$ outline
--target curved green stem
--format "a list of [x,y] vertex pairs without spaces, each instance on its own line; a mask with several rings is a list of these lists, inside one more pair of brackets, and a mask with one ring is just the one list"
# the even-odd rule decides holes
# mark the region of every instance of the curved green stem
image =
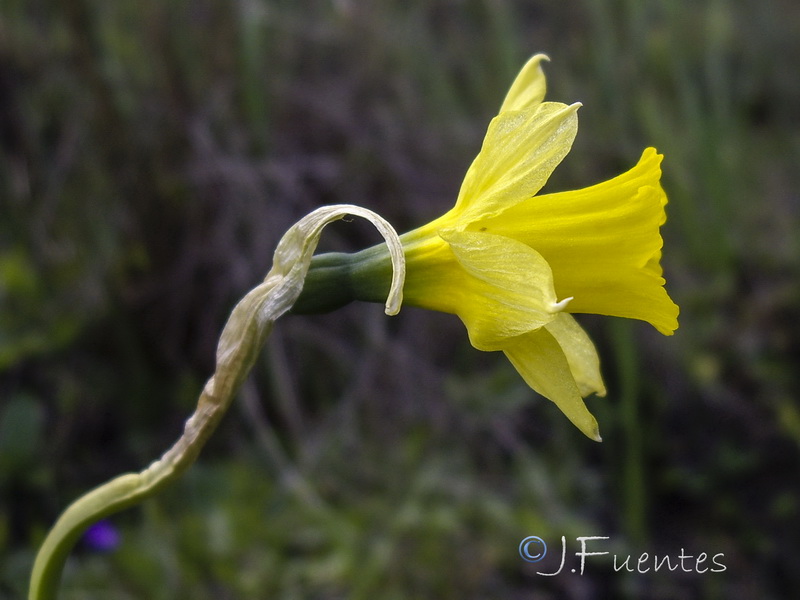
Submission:
[[224,328],[217,348],[215,372],[203,388],[196,410],[186,423],[181,437],[163,456],[139,473],[123,474],[96,488],[75,501],[64,511],[46,537],[37,555],[32,572],[28,600],[52,600],[56,598],[63,567],[72,548],[87,527],[98,520],[133,505],[154,494],[176,479],[193,463],[205,442],[213,432],[245,379],[276,320],[290,309],[299,296],[322,229],[329,223],[350,214],[363,217],[372,222],[384,237],[389,248],[394,268],[392,285],[386,304],[386,314],[396,314],[400,308],[405,270],[403,250],[396,232],[385,220],[368,210],[350,205],[337,205],[316,210],[292,227],[281,240],[276,250],[272,268],[263,282],[251,291],[237,304]]

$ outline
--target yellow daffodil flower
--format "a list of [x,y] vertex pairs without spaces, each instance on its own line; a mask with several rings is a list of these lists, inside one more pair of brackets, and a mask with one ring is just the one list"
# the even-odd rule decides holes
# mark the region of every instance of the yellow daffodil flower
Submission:
[[[678,308],[665,292],[660,262],[662,241],[659,230],[665,219],[666,197],[660,185],[660,157],[653,148],[646,149],[636,167],[613,179],[579,191],[536,195],[569,150],[576,134],[578,106],[543,101],[547,84],[540,66],[545,57],[537,54],[526,64],[508,93],[497,117],[491,121],[481,150],[468,171],[454,207],[443,216],[398,238],[392,226],[367,209],[347,205],[319,208],[292,227],[279,243],[270,272],[235,308],[220,337],[215,373],[204,386],[195,413],[189,418],[177,443],[140,473],[125,473],[85,494],[66,509],[43,542],[32,570],[29,600],[54,600],[63,568],[71,548],[88,525],[159,491],[189,467],[229,406],[277,318],[290,309],[295,313],[328,311],[354,300],[386,302],[386,313],[396,314],[401,302],[458,315],[466,325],[471,343],[479,350],[503,351],[531,388],[555,402],[565,415],[588,437],[600,441],[597,423],[582,401],[590,393],[605,394],[596,349],[569,312],[597,313],[646,320],[667,336],[677,328]],[[384,236],[386,243],[357,253],[312,256],[324,225],[350,213],[369,219]]]
[[[436,220],[401,236],[407,264],[404,303],[458,315],[466,326],[472,346],[483,351],[503,351],[527,383],[540,394],[552,400],[579,429],[591,438],[600,441],[597,423],[582,401],[590,393],[605,394],[597,353],[588,336],[569,313],[591,313],[641,319],[668,336],[677,328],[678,308],[665,291],[660,262],[662,242],[659,230],[665,219],[666,196],[660,184],[660,156],[652,147],[645,150],[636,166],[616,178],[578,191],[536,195],[571,147],[577,131],[577,105],[544,102],[546,84],[541,65],[546,56],[538,54],[529,60],[511,86],[499,113],[490,124],[480,152],[468,170],[454,207]],[[336,307],[353,300],[384,301],[391,271],[385,245],[352,254],[331,254],[315,257],[295,312],[312,312]]]

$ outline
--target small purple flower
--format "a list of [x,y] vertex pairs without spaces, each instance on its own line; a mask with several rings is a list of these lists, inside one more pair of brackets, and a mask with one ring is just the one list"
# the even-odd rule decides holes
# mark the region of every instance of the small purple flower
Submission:
[[97,552],[105,553],[113,551],[119,545],[121,537],[116,527],[107,520],[101,520],[88,528],[83,536],[83,541],[87,548]]

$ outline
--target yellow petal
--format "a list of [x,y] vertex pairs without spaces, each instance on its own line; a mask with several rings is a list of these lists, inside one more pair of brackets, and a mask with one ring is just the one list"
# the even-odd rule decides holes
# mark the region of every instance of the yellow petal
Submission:
[[568,311],[593,313],[641,319],[649,322],[661,332],[670,335],[677,327],[678,308],[665,291],[659,260],[663,242],[659,230],[665,219],[664,206],[667,200],[659,182],[661,156],[649,147],[634,168],[616,178],[582,190],[538,196],[517,204],[493,218],[474,222],[469,227],[514,238],[535,248],[547,261],[553,270],[556,292],[560,297],[573,296]]
[[[566,302],[558,302],[554,291],[552,273],[548,264],[536,251],[519,242],[500,236],[451,230],[441,232],[441,236],[447,242],[460,267],[467,276],[463,280],[456,312],[466,325],[472,345],[481,350],[500,350],[507,339],[541,327],[553,320],[555,314],[564,308]],[[451,289],[450,294],[459,292]]]
[[568,105],[547,102],[539,104],[525,110],[505,112],[494,118],[490,124],[480,152],[470,167],[463,182],[456,205],[447,216],[464,222],[493,215],[536,194],[546,182],[555,168],[569,151],[577,131],[577,110],[580,104]]
[[520,110],[531,107],[542,102],[545,96],[546,88],[546,80],[541,65],[541,61],[550,61],[545,54],[538,54],[529,59],[516,78],[508,92],[500,110],[502,112],[513,110]]
[[506,355],[525,381],[536,391],[554,402],[573,424],[592,440],[601,441],[597,422],[585,405],[569,366],[568,361],[557,340],[546,328],[522,335],[509,341],[504,351]]
[[589,337],[571,315],[563,312],[556,315],[554,319],[545,326],[546,330],[556,339],[565,355],[571,372],[579,389],[581,396],[587,396],[594,393],[605,397],[606,391],[600,371],[598,354],[593,343]]

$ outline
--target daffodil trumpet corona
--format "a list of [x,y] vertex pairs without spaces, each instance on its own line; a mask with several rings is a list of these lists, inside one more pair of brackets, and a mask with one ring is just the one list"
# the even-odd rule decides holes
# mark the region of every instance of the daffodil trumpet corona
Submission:
[[[606,395],[597,353],[591,340],[570,313],[591,313],[645,320],[666,336],[677,328],[678,307],[667,294],[660,264],[666,196],[660,184],[662,155],[647,147],[634,167],[613,179],[576,191],[536,195],[568,152],[576,135],[578,105],[544,101],[546,83],[541,64],[547,58],[539,53],[527,62],[509,91],[497,116],[490,123],[481,150],[466,173],[454,207],[436,220],[401,236],[407,266],[404,303],[457,315],[465,323],[472,346],[483,351],[503,351],[528,385],[555,403],[577,428],[591,438],[600,441],[597,423],[582,399],[591,394]],[[385,248],[379,245],[353,254],[333,253],[313,257],[303,292],[291,311],[297,314],[330,310],[353,301],[382,301],[387,291],[392,268]]]

